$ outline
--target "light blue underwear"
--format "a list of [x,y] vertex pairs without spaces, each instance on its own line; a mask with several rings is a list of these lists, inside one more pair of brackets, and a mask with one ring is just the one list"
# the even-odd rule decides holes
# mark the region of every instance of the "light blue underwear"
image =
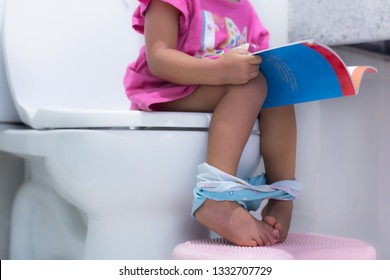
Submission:
[[302,184],[296,180],[286,180],[273,183],[270,185],[266,185],[266,178],[265,174],[249,178],[244,180],[226,173],[206,163],[204,163],[198,166],[197,184],[194,190],[194,196],[192,212],[193,217],[198,208],[208,199],[219,201],[234,201],[240,204],[248,211],[256,211],[260,206],[261,202],[265,199],[290,200],[294,200],[302,189]]

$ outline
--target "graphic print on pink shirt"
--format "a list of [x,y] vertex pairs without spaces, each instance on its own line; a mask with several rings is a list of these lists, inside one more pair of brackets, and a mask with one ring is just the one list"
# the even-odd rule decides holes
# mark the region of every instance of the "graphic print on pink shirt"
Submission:
[[202,11],[203,16],[202,37],[202,45],[201,50],[196,53],[196,57],[205,57],[212,58],[210,57],[220,56],[226,51],[244,44],[247,43],[247,27],[244,27],[243,31],[241,32],[233,20],[227,17],[223,17],[217,14],[209,12],[210,11]]

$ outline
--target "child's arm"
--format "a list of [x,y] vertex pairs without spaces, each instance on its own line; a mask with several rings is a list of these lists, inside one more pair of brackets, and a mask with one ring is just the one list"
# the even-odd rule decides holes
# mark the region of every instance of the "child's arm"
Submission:
[[153,74],[161,79],[178,84],[206,84],[211,85],[234,84],[243,84],[254,78],[259,74],[259,66],[262,57],[249,55],[247,51],[243,49],[236,49],[232,50],[218,59],[202,59],[193,57],[177,50],[179,23],[180,12],[172,6],[159,0],[153,0],[147,10],[145,22],[145,33],[147,60],[150,68]]

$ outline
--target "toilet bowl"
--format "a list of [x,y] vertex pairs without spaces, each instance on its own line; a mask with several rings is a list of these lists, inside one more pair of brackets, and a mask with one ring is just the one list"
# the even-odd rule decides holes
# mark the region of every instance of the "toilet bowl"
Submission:
[[[7,123],[4,119],[0,127],[0,150],[23,158],[26,170],[24,182],[18,191],[13,206],[11,225],[10,258],[15,259],[169,259],[174,246],[187,240],[208,237],[209,232],[191,218],[192,191],[195,184],[196,167],[205,160],[208,127],[211,115],[206,113],[140,112],[128,110],[129,103],[124,94],[122,79],[127,64],[135,58],[142,43],[141,37],[131,31],[131,15],[138,1],[86,0],[13,0],[7,2],[3,30],[4,63],[13,104],[1,103],[0,108],[15,106],[22,124]],[[259,162],[259,135],[256,124],[240,161],[238,177],[252,176]],[[10,93],[2,90],[1,95]]]

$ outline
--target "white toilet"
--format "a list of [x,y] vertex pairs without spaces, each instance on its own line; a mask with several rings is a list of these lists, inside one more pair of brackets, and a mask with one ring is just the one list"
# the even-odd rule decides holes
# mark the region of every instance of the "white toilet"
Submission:
[[[122,81],[126,66],[135,58],[143,39],[131,30],[131,15],[138,1],[109,0],[7,0],[2,41],[4,50],[4,62],[11,94],[13,103],[1,102],[0,111],[15,105],[22,124],[7,124],[7,118],[0,120],[0,149],[24,159],[26,170],[25,179],[14,200],[11,224],[10,259],[168,259],[174,246],[184,241],[208,236],[209,232],[191,218],[192,191],[195,183],[196,167],[205,160],[207,133],[210,114],[198,113],[143,112],[129,111],[129,103],[124,92]],[[259,136],[255,128],[240,162],[239,176],[250,176],[259,162]],[[1,96],[10,93],[1,91]]]

